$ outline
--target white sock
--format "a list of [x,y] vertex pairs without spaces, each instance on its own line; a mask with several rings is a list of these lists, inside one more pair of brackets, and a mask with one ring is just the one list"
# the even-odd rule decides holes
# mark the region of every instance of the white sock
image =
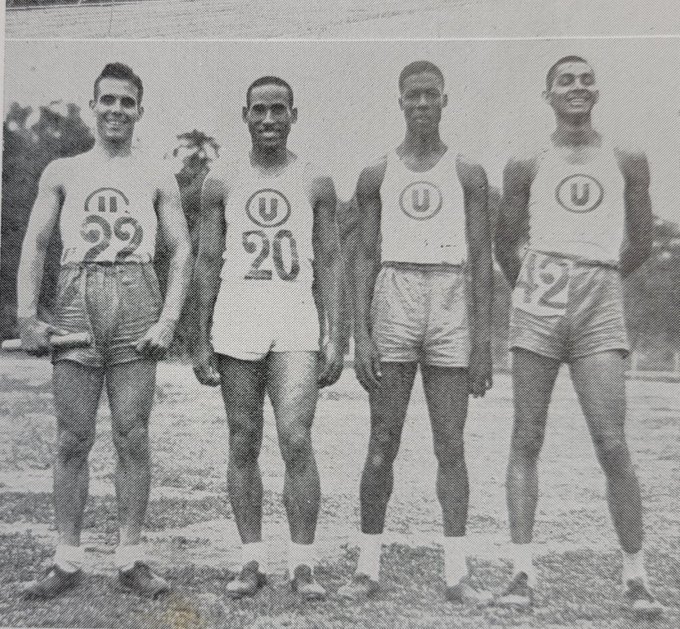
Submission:
[[295,543],[291,540],[288,547],[288,565],[289,579],[293,578],[295,569],[299,566],[304,565],[309,567],[313,570],[316,563],[316,551],[315,544],[299,544]]
[[528,585],[535,589],[536,581],[536,571],[533,562],[533,543],[519,544],[512,543],[510,548],[513,564],[513,576],[523,571],[528,576]]
[[266,573],[267,569],[267,550],[264,542],[260,541],[260,542],[247,543],[242,545],[242,566],[244,566],[252,561],[256,561],[259,566],[259,571],[262,573]]
[[360,532],[359,543],[360,553],[356,572],[359,574],[364,574],[368,576],[373,580],[378,581],[379,577],[381,552],[382,548],[382,534],[368,534]]
[[144,547],[140,544],[136,544],[134,545],[118,545],[115,550],[114,557],[115,566],[120,570],[125,572],[132,569],[137,561],[145,561]]
[[84,549],[79,546],[72,546],[64,544],[58,544],[56,548],[54,559],[54,565],[66,572],[73,573],[82,568],[84,561]]
[[640,579],[647,585],[647,576],[644,564],[644,554],[642,549],[636,553],[628,553],[622,550],[623,569],[622,572],[622,580],[624,587],[627,585],[627,581],[631,579]]
[[455,586],[464,577],[468,574],[466,547],[466,539],[464,536],[452,537],[445,536],[442,543],[444,548],[444,563],[445,581],[447,586]]

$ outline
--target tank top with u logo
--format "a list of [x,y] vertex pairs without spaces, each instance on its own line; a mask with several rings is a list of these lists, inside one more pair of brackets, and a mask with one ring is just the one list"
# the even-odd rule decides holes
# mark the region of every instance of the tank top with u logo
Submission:
[[603,142],[602,147],[593,150],[586,163],[573,164],[568,162],[560,151],[552,147],[546,149],[538,157],[538,170],[531,187],[529,210],[529,247],[534,250],[584,259],[588,261],[618,264],[625,233],[624,181],[614,148],[611,144]]
[[459,265],[467,258],[467,239],[463,189],[459,179],[457,167],[458,156],[448,149],[435,165],[427,171],[416,172],[409,169],[394,150],[388,154],[385,174],[380,192],[381,200],[381,249],[383,261]]

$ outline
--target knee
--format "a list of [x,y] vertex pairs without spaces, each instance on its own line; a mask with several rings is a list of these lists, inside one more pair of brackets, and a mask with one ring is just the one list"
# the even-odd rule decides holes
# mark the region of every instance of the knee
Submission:
[[597,440],[595,445],[599,461],[604,471],[607,476],[615,476],[628,473],[631,463],[628,448],[624,440],[617,438],[608,438]]
[[123,459],[144,460],[148,458],[149,454],[149,443],[148,428],[146,424],[136,424],[128,429],[124,429],[114,430],[113,435],[114,443],[119,457]]
[[464,442],[462,436],[446,440],[443,442],[436,442],[434,448],[434,453],[440,468],[453,468],[458,469],[465,466]]
[[63,461],[68,461],[85,462],[90,451],[94,443],[94,432],[80,432],[69,430],[61,430],[58,435],[57,452],[58,458]]
[[301,429],[296,429],[285,435],[282,439],[282,457],[287,468],[296,468],[306,463],[311,452],[311,436],[308,430]]
[[541,451],[543,443],[543,431],[534,430],[530,431],[524,430],[515,430],[512,439],[512,456],[516,459],[532,464],[536,464]]
[[367,470],[374,473],[379,474],[391,469],[397,454],[398,445],[395,440],[389,432],[384,430],[377,430],[371,437],[369,445],[369,450],[366,465]]
[[260,447],[260,438],[258,429],[241,426],[230,431],[230,457],[233,464],[240,468],[254,464],[258,459]]

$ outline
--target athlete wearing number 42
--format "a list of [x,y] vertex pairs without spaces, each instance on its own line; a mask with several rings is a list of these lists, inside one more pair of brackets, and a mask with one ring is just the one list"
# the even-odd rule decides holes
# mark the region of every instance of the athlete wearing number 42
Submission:
[[480,605],[490,602],[490,595],[468,573],[465,544],[469,490],[463,438],[470,394],[482,397],[491,385],[490,329],[492,288],[492,252],[488,213],[487,180],[483,167],[444,144],[439,133],[440,120],[447,102],[442,71],[429,61],[415,61],[404,68],[399,78],[399,101],[407,127],[402,145],[362,171],[357,187],[359,248],[355,260],[355,366],[360,383],[369,391],[371,434],[360,489],[361,517],[360,552],[357,569],[351,581],[339,590],[341,596],[357,599],[378,591],[382,534],[393,481],[393,469],[416,372],[420,366],[433,435],[438,468],[436,488],[443,515],[446,596],[451,602]]
[[[314,578],[315,555],[313,546],[320,499],[320,483],[311,443],[311,432],[319,388],[337,381],[342,369],[340,314],[341,264],[338,233],[335,219],[336,197],[332,179],[319,175],[287,148],[288,135],[297,118],[291,86],[278,77],[262,77],[249,86],[242,115],[252,138],[252,149],[246,159],[230,164],[216,165],[204,183],[196,276],[199,289],[199,340],[194,353],[195,373],[203,384],[221,384],[230,433],[228,472],[228,489],[243,547],[241,575],[227,585],[227,595],[237,597],[255,594],[265,581],[266,555],[262,537],[262,481],[257,460],[262,442],[264,397],[267,392],[272,403],[285,469],[283,496],[291,533],[288,562],[292,588],[306,599],[324,598],[325,590]],[[315,277],[323,299],[328,335],[320,349],[320,323],[311,286]]]
[[[168,590],[168,584],[152,572],[144,560],[141,529],[149,497],[150,479],[148,425],[155,387],[156,360],[164,354],[172,340],[188,287],[192,263],[190,243],[177,184],[171,172],[162,177],[163,165],[132,148],[133,129],[142,116],[142,80],[128,67],[119,63],[108,64],[96,80],[90,106],[96,121],[95,146],[83,155],[51,162],[43,172],[24,241],[18,277],[18,315],[22,346],[34,355],[49,351],[49,335],[61,332],[88,332],[94,340],[89,348],[54,349],[54,399],[57,418],[57,450],[54,472],[55,516],[59,539],[54,562],[46,576],[26,589],[27,596],[49,597],[75,585],[81,579],[83,558],[80,536],[88,485],[88,454],[94,442],[97,407],[105,384],[110,405],[113,440],[117,451],[116,486],[121,539],[114,555],[122,586],[153,597]],[[37,319],[37,306],[48,243],[57,222],[64,247],[52,326]],[[163,304],[152,262],[158,225],[171,254],[167,296]]]
[[510,329],[515,418],[507,480],[507,494],[515,573],[509,586],[497,602],[501,605],[530,607],[536,579],[531,543],[538,492],[537,463],[542,445],[550,397],[561,362],[569,362],[572,379],[606,479],[609,507],[622,549],[625,599],[635,616],[650,617],[660,615],[662,607],[651,595],[643,563],[642,546],[643,531],[640,490],[624,435],[625,402],[623,357],[628,351],[621,292],[621,279],[637,269],[651,252],[653,222],[649,192],[649,168],[644,154],[615,146],[592,127],[591,112],[599,97],[594,70],[582,57],[570,56],[558,60],[548,72],[544,97],[555,113],[556,127],[548,145],[535,153],[510,160],[504,172],[504,188],[496,240],[497,257],[513,289]]

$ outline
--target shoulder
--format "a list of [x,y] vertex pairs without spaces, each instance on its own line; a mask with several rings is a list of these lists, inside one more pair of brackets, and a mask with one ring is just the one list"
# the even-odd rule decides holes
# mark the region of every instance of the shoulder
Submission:
[[384,154],[378,158],[371,161],[368,165],[364,167],[360,174],[357,189],[357,193],[364,195],[378,194],[385,176],[388,158],[387,154]]
[[537,148],[529,149],[517,152],[510,157],[505,166],[503,176],[505,184],[524,185],[530,185],[537,174],[540,163],[547,155],[550,149],[548,146]]
[[625,178],[641,181],[649,181],[649,165],[647,156],[644,150],[630,144],[617,143],[613,145],[613,150],[617,160],[620,169]]
[[80,171],[87,166],[87,160],[84,156],[88,153],[84,153],[72,157],[60,158],[54,160],[48,163],[41,175],[41,181],[43,184],[56,185],[63,185],[68,180],[70,175]]
[[463,186],[486,186],[488,183],[487,175],[485,170],[479,161],[469,154],[465,153],[459,153],[456,157],[456,167],[459,178]]

